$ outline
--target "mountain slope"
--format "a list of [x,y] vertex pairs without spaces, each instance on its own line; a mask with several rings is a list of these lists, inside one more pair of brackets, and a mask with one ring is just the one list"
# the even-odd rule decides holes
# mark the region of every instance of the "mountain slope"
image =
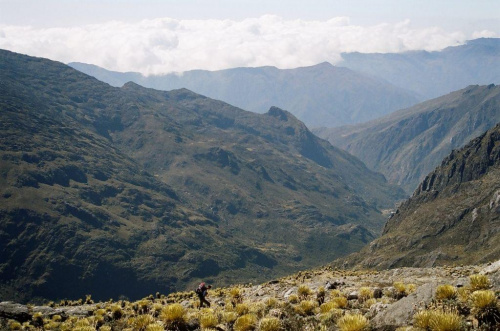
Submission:
[[462,149],[453,151],[448,157],[443,160],[442,164],[427,176],[410,199],[403,203],[387,223],[382,236],[354,255],[349,257],[344,261],[346,266],[389,268],[400,266],[430,266],[454,263],[487,262],[500,258],[500,124],[472,141]]
[[369,167],[384,174],[389,181],[400,185],[409,192],[413,191],[424,177],[438,165],[440,161],[454,149],[461,147],[493,126],[500,121],[500,86],[488,85],[490,86],[472,86],[391,114],[380,119],[355,126],[328,129],[324,128],[314,130],[315,134],[327,139],[334,145],[344,149],[361,159]]
[[363,75],[346,68],[335,67],[328,63],[324,63],[309,67],[281,70],[274,67],[238,68],[216,71],[193,70],[182,73],[145,77],[137,73],[121,73],[108,71],[95,66],[78,63],[70,63],[72,67],[115,86],[120,86],[129,81],[133,81],[143,86],[163,90],[186,88],[209,97],[221,100],[250,111],[261,113],[273,105],[288,110],[298,118],[309,126],[336,126],[366,121],[414,104],[418,101],[414,94],[370,76]]
[[379,210],[388,207],[403,196],[402,191],[386,183],[382,175],[369,171],[359,160],[316,137],[290,113],[274,107],[260,116],[185,90],[164,92],[147,89],[131,83],[117,89],[57,62],[0,51],[1,170],[0,219],[0,290],[3,298],[29,299],[37,297],[56,298],[81,296],[86,293],[98,293],[104,298],[122,295],[137,297],[155,290],[167,291],[192,285],[201,279],[220,284],[268,278],[308,266],[317,265],[358,249],[373,238],[382,226],[383,218]]
[[435,52],[417,51],[394,54],[374,54],[348,53],[342,54],[343,61],[339,65],[353,70],[382,78],[396,86],[415,92],[425,99],[434,98],[462,88],[469,85],[477,85],[500,84],[500,38],[482,38],[469,41],[465,45],[449,47],[441,51]]

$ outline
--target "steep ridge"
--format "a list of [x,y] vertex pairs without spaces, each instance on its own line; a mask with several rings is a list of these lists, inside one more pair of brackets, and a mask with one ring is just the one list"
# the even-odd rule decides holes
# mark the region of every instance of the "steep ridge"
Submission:
[[377,120],[358,125],[330,129],[324,128],[312,130],[314,133],[330,141],[333,145],[344,149],[358,157],[369,167],[384,174],[388,181],[400,185],[408,192],[412,192],[428,173],[438,166],[440,161],[454,149],[462,147],[472,139],[487,131],[500,121],[500,86],[489,85],[487,86],[470,86],[466,88],[394,113]]
[[193,70],[178,74],[171,74],[145,77],[138,73],[127,73],[113,72],[91,65],[79,63],[69,63],[72,67],[112,85],[120,87],[130,80],[143,86],[163,90],[186,88],[209,97],[221,100],[246,110],[261,113],[273,105],[288,110],[308,126],[339,126],[345,124],[359,123],[376,118],[396,110],[416,104],[419,100],[414,94],[371,76],[361,74],[346,68],[337,67],[325,62],[314,66],[283,70],[273,67],[238,68],[216,71]]
[[348,257],[343,261],[336,262],[345,266],[372,267],[380,269],[402,266],[427,266],[468,263],[472,261],[482,263],[500,258],[500,124],[459,150],[455,150],[443,160],[442,164],[427,176],[410,199],[403,203],[387,222],[382,236],[367,246],[360,252]]
[[404,192],[386,183],[382,175],[369,171],[359,160],[316,137],[290,113],[274,107],[261,116],[183,89],[169,92],[155,91],[130,83],[121,88],[115,88],[57,62],[0,51],[1,160],[0,229],[0,289],[2,298],[20,300],[82,296],[86,293],[98,293],[101,299],[123,295],[135,298],[151,292],[185,288],[202,279],[219,284],[272,278],[298,269],[321,264],[358,249],[371,240],[384,224],[380,209],[390,207]]
[[481,38],[468,41],[463,45],[449,47],[441,51],[428,52],[424,51],[416,51],[393,54],[374,54],[348,53],[342,54],[343,61],[337,65],[360,72],[382,78],[396,86],[415,92],[425,99],[435,98],[470,85],[476,85],[500,84],[500,38]]

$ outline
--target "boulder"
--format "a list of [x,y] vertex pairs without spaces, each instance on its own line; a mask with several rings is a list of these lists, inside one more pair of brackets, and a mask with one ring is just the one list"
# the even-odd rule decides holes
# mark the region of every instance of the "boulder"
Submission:
[[386,309],[382,310],[373,318],[372,323],[373,328],[377,330],[381,330],[394,329],[398,327],[405,326],[412,320],[413,316],[418,310],[418,304],[429,304],[434,296],[437,285],[437,281],[420,286],[415,292],[392,304],[387,306]]
[[0,317],[10,319],[16,320],[22,323],[31,319],[32,317],[27,307],[27,306],[15,303],[9,301],[0,303]]
[[347,297],[347,300],[357,300],[359,297],[359,295],[357,291],[352,291],[354,292],[350,292]]
[[373,292],[373,297],[376,299],[382,298],[383,294],[383,290],[380,288],[375,288]]

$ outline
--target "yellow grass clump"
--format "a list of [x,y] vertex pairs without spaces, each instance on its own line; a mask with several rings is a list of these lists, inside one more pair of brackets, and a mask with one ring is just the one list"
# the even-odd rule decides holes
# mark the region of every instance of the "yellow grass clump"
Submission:
[[431,330],[436,331],[457,331],[461,330],[462,319],[457,313],[451,312],[435,311],[430,320],[429,323]]
[[455,312],[447,312],[440,310],[424,310],[415,314],[413,318],[414,321],[413,325],[418,328],[435,331],[457,331],[461,330],[462,320],[460,316]]
[[299,303],[295,308],[296,313],[300,315],[305,316],[313,315],[314,311],[317,306],[317,302],[316,301],[308,300],[304,300]]
[[235,322],[232,328],[236,331],[249,331],[254,330],[257,324],[258,320],[257,316],[253,314],[247,314],[240,316]]
[[259,323],[259,328],[257,328],[261,331],[276,331],[283,330],[281,321],[278,318],[274,317],[266,317],[262,319],[261,319]]
[[308,286],[304,285],[300,285],[297,290],[297,295],[302,299],[306,299],[310,294],[311,296],[312,291],[311,290]]
[[225,323],[231,323],[235,322],[238,317],[238,314],[234,312],[223,312],[222,317],[222,322]]
[[200,323],[200,326],[205,329],[210,328],[215,328],[219,322],[218,319],[218,318],[214,313],[210,312],[205,312],[207,313],[202,313],[199,319]]
[[242,304],[237,304],[235,308],[236,313],[240,316],[244,315],[249,313],[250,309],[249,305],[245,303],[240,303]]
[[334,302],[337,306],[339,308],[345,309],[348,305],[348,301],[346,297],[336,297],[331,299],[331,302]]
[[166,322],[183,322],[185,317],[185,310],[184,308],[181,304],[175,303],[174,304],[168,305],[161,310],[160,317],[161,319]]
[[331,302],[327,302],[321,305],[320,308],[321,313],[327,313],[332,310],[335,309],[339,308],[338,307],[337,303],[330,301]]
[[427,310],[423,310],[418,312],[413,316],[413,325],[416,327],[424,329],[428,329],[430,326],[430,321],[433,314],[433,311]]
[[295,304],[299,302],[299,297],[297,295],[293,294],[289,296],[288,300],[290,303]]
[[337,327],[342,331],[360,331],[367,330],[369,325],[368,320],[363,315],[359,314],[346,314],[346,315],[338,319],[337,323]]
[[359,289],[358,300],[361,302],[363,302],[373,297],[373,292],[370,288],[366,287],[362,287]]
[[472,275],[469,277],[470,281],[470,287],[472,291],[483,290],[489,289],[491,287],[491,283],[487,276],[479,274],[474,274],[476,275]]
[[457,290],[454,286],[447,284],[445,285],[439,285],[436,290],[436,299],[439,300],[444,300],[455,299],[457,296]]
[[[146,327],[145,331],[164,331],[165,329],[165,327],[161,324],[157,322],[157,323],[150,324]],[[98,330],[101,331],[102,329],[102,328]]]
[[474,309],[477,310],[482,310],[488,308],[493,308],[497,307],[497,301],[496,296],[494,292],[490,290],[480,290],[473,292],[470,297],[471,302]]

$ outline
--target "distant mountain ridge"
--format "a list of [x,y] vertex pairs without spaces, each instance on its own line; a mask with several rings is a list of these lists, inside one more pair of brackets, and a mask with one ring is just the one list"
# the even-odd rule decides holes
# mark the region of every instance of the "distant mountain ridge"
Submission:
[[470,86],[466,88],[435,99],[424,102],[407,109],[395,112],[379,119],[358,125],[330,129],[326,128],[316,129],[313,132],[341,148],[358,157],[369,167],[384,174],[389,181],[402,186],[408,192],[413,192],[417,186],[429,172],[439,165],[440,161],[454,149],[459,148],[500,122],[500,86],[489,85],[487,86]]
[[497,125],[459,150],[454,151],[432,172],[424,179],[411,198],[401,205],[387,223],[382,236],[368,245],[361,251],[335,263],[349,267],[367,267],[381,269],[402,266],[429,266],[449,264],[466,264],[470,261],[481,262],[489,262],[500,258],[500,125]]
[[435,98],[470,85],[479,85],[500,84],[500,38],[482,38],[468,41],[464,45],[448,47],[441,51],[428,52],[424,51],[414,51],[401,53],[383,54],[342,53],[343,61],[337,65],[361,72],[379,77],[397,86],[417,93],[423,100]]
[[215,71],[197,70],[187,71],[181,74],[171,74],[145,77],[138,73],[122,73],[109,71],[92,65],[77,63],[69,63],[72,67],[119,88],[130,80],[142,86],[163,90],[186,88],[209,97],[223,101],[246,110],[261,113],[272,106],[286,109],[309,126],[339,126],[345,124],[358,123],[366,121],[419,102],[414,93],[399,88],[374,77],[358,73],[346,68],[337,67],[325,62],[314,66],[283,70],[273,67],[239,68]]
[[0,185],[0,295],[4,300],[53,299],[80,297],[89,293],[99,293],[97,299],[123,295],[136,298],[158,291],[189,288],[202,279],[217,284],[255,281],[326,262],[360,248],[380,231],[385,217],[379,211],[405,196],[401,189],[387,184],[382,175],[370,171],[358,159],[315,136],[289,112],[273,107],[265,114],[255,114],[183,89],[167,92],[148,89],[133,83],[115,88],[60,63],[0,50]]

